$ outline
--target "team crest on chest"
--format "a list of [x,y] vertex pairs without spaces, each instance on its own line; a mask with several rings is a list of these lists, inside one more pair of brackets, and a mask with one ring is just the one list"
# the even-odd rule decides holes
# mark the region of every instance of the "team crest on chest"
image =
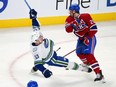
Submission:
[[84,29],[88,28],[88,27],[85,22],[81,19],[79,24],[78,29],[79,31],[83,31]]

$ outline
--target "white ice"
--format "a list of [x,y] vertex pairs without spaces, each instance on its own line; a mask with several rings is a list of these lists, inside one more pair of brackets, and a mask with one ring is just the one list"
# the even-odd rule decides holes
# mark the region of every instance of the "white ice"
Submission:
[[[32,31],[32,28],[30,27],[14,28],[0,29],[0,87],[26,87],[26,85],[30,80],[34,80],[38,82],[39,87],[116,87],[116,21],[110,21],[106,22],[97,22],[98,28],[98,33],[96,34],[97,38],[97,45],[95,50],[95,54],[96,58],[99,62],[102,70],[105,77],[106,83],[104,84],[100,83],[96,83],[92,80],[96,77],[94,72],[87,74],[89,73],[81,72],[82,71],[65,70],[64,68],[52,67],[45,65],[45,66],[53,72],[53,76],[52,77],[47,79],[43,77],[41,73],[38,70],[38,72],[34,74],[30,74],[30,71],[33,65],[33,59],[30,50],[30,35]],[[58,55],[62,56],[74,49],[75,49],[77,37],[72,34],[73,33],[69,34],[65,32],[64,25],[56,25],[52,26],[42,26],[41,29],[45,37],[50,38],[56,43],[54,48],[55,50],[59,47],[61,47],[61,48],[58,52],[57,51]],[[76,56],[75,52],[74,52],[66,57],[71,61],[74,61],[78,63],[81,63],[80,59]]]

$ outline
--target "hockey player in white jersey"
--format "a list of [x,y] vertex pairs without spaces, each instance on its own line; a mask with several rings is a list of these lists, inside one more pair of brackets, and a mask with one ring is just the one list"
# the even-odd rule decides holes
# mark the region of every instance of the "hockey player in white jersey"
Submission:
[[91,72],[92,70],[92,69],[88,67],[88,68],[81,65],[79,65],[75,62],[70,62],[68,59],[61,56],[58,56],[56,52],[55,50],[54,52],[53,45],[54,47],[54,42],[50,39],[44,38],[44,37],[40,30],[40,25],[36,18],[37,18],[37,12],[33,9],[29,11],[30,15],[30,19],[32,20],[33,32],[31,38],[31,42],[32,52],[34,59],[34,65],[31,71],[31,72],[35,72],[40,71],[43,75],[45,78],[49,78],[52,74],[52,71],[48,70],[44,65],[45,64],[49,64],[47,65],[53,66],[62,67],[74,70],[78,70],[87,72]]

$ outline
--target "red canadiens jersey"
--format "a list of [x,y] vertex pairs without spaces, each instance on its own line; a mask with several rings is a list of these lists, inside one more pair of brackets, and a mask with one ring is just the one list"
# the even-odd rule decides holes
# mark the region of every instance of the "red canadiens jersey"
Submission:
[[[77,19],[72,18],[74,17],[69,16],[67,17],[66,22],[65,29],[68,33],[73,32],[74,32],[75,35],[79,37],[90,36],[88,37],[93,37],[97,31],[97,29],[96,25],[93,21],[90,15],[86,13],[85,14],[81,14],[77,17],[79,18]],[[75,21],[76,20],[76,22],[78,23],[78,27],[77,25],[75,29],[70,23],[73,21]]]

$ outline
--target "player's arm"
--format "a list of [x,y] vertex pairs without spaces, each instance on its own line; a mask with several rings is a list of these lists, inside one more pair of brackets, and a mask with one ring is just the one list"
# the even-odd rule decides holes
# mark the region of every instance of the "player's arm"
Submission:
[[91,37],[92,38],[97,32],[97,27],[95,23],[94,25],[90,27],[90,30],[88,34],[90,38]]
[[88,35],[91,39],[97,32],[97,27],[90,15],[91,14],[86,14],[84,15],[83,15],[82,19],[83,17],[83,19],[86,23],[89,29]]
[[47,49],[49,49],[48,53],[45,59],[46,61],[51,59],[52,56],[54,52],[53,48],[54,44],[54,42],[50,39],[45,38],[44,41],[44,47]]
[[80,29],[76,29],[78,30],[74,31],[74,34],[79,37],[84,37],[85,35],[89,30],[87,26],[84,27]]
[[54,44],[53,40],[45,38],[44,39],[44,44],[45,48],[48,48],[49,44],[53,49]]
[[68,16],[65,21],[65,28],[66,32],[70,33],[73,32],[73,24],[74,18],[70,16]]
[[30,15],[30,19],[32,19],[32,22],[33,30],[36,31],[39,29],[40,29],[40,24],[38,20],[37,19],[37,12],[33,9],[31,9],[29,13]]

